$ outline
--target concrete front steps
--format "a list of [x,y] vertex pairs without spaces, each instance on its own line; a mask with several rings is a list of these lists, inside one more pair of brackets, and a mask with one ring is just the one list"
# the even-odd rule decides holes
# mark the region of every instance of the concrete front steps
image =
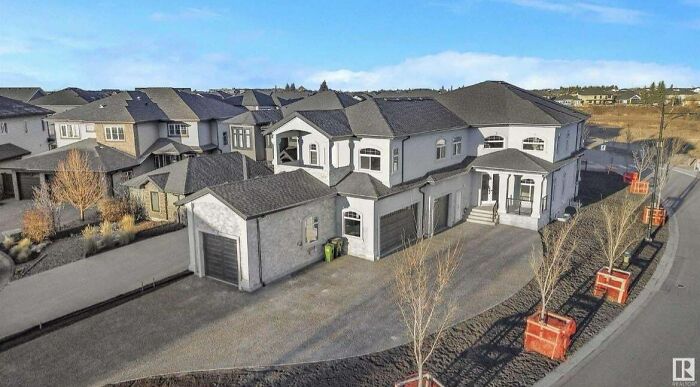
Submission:
[[472,223],[482,224],[487,225],[491,225],[495,226],[496,222],[492,218],[492,206],[483,206],[481,207],[475,207],[471,209],[467,215],[466,221]]

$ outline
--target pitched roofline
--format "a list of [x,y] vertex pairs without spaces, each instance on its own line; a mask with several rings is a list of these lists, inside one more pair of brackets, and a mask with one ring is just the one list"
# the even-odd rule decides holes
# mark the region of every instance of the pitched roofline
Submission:
[[[271,134],[283,126],[294,118],[299,118],[306,123],[314,128],[327,138],[330,139],[336,139],[349,138],[355,135],[330,136],[325,130],[321,128],[309,119],[301,114],[304,111],[294,111],[294,112],[266,129],[264,135]],[[336,110],[343,110],[339,109],[333,109]]]

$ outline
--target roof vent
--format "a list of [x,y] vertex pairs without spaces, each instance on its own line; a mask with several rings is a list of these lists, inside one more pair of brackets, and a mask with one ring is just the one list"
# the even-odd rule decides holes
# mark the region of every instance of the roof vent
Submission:
[[102,104],[100,104],[99,107],[101,109],[105,108],[106,105]]

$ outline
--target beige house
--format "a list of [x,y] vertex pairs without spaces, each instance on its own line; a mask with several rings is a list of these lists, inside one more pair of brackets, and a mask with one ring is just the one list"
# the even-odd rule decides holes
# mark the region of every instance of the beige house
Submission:
[[615,91],[611,89],[607,89],[603,88],[594,87],[581,90],[581,91],[576,94],[581,101],[582,105],[605,105],[614,104],[616,99]]

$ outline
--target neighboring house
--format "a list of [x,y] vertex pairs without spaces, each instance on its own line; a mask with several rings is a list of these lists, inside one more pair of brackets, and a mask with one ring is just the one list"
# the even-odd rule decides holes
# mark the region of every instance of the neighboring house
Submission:
[[576,94],[578,98],[582,101],[582,104],[587,105],[606,105],[615,103],[615,90],[598,87],[591,87],[583,89]]
[[640,95],[634,90],[621,90],[616,96],[616,102],[620,104],[631,105],[638,104],[642,104],[642,99]]
[[577,96],[573,95],[559,95],[554,98],[554,101],[566,106],[572,106],[576,107],[582,105],[582,102]]
[[139,161],[131,155],[119,150],[99,144],[95,139],[85,139],[68,145],[24,158],[20,160],[6,162],[0,165],[0,173],[10,174],[12,183],[12,196],[17,199],[33,199],[33,189],[40,186],[41,182],[49,182],[54,175],[59,162],[66,159],[68,152],[72,150],[77,150],[85,155],[92,171],[96,171],[104,174],[109,194],[119,193],[114,189],[120,187],[121,183],[132,177],[134,170],[138,171]]
[[271,96],[259,91],[250,89],[245,91],[241,94],[228,97],[223,100],[225,102],[235,106],[241,106],[251,111],[277,109],[277,104]]
[[[111,91],[89,91],[76,88],[66,88],[37,98],[31,101],[32,104],[51,110],[56,113],[61,113],[66,111],[109,96],[115,93]],[[47,126],[49,134],[52,138],[51,145],[55,148],[55,125],[50,121],[46,121],[45,125]]]
[[46,94],[41,88],[37,87],[0,87],[0,97],[3,97],[18,100],[27,103]]
[[180,161],[138,176],[123,183],[129,190],[130,196],[139,198],[142,202],[150,219],[184,222],[175,203],[188,195],[207,187],[254,178],[262,176],[271,175],[272,171],[266,167],[264,163],[255,161],[237,152],[183,159]]
[[700,107],[700,95],[692,95],[694,96],[689,96],[684,99],[682,103],[683,106],[690,107]]
[[99,143],[125,152],[145,163],[152,169],[180,160],[184,157],[217,151],[225,148],[222,143],[226,126],[222,121],[247,111],[241,107],[233,106],[220,101],[181,89],[169,88],[145,88],[132,91],[122,92],[55,115],[49,119],[55,123],[58,147],[87,138],[95,138]]
[[330,110],[343,109],[359,102],[349,94],[330,90],[317,93],[296,102],[287,105],[281,108],[283,116],[287,116],[297,111],[322,110]]
[[[563,214],[567,207],[574,204],[579,182],[579,157],[583,144],[582,134],[587,115],[504,82],[484,82],[428,98],[370,99],[338,109],[292,111],[267,131],[272,135],[274,176],[205,189],[181,201],[188,210],[192,271],[238,285],[242,290],[250,290],[320,259],[322,255],[321,244],[334,235],[347,239],[347,254],[374,260],[403,248],[404,242],[423,235],[430,236],[464,220],[494,224],[498,222],[536,230]],[[262,205],[265,210],[249,210]]]
[[[0,144],[14,144],[15,146],[23,149],[30,153],[35,154],[49,150],[49,143],[48,139],[49,135],[42,121],[46,116],[54,112],[50,110],[20,101],[4,97],[0,97]],[[0,161],[16,157],[4,155],[0,153]]]
[[255,110],[246,112],[225,120],[222,122],[229,127],[225,128],[222,134],[222,141],[221,148],[223,152],[236,151],[240,152],[253,159],[259,161],[265,160],[272,161],[272,149],[271,136],[265,135],[265,131],[273,124],[282,119],[282,115],[280,111],[276,109],[269,109],[267,110]]

